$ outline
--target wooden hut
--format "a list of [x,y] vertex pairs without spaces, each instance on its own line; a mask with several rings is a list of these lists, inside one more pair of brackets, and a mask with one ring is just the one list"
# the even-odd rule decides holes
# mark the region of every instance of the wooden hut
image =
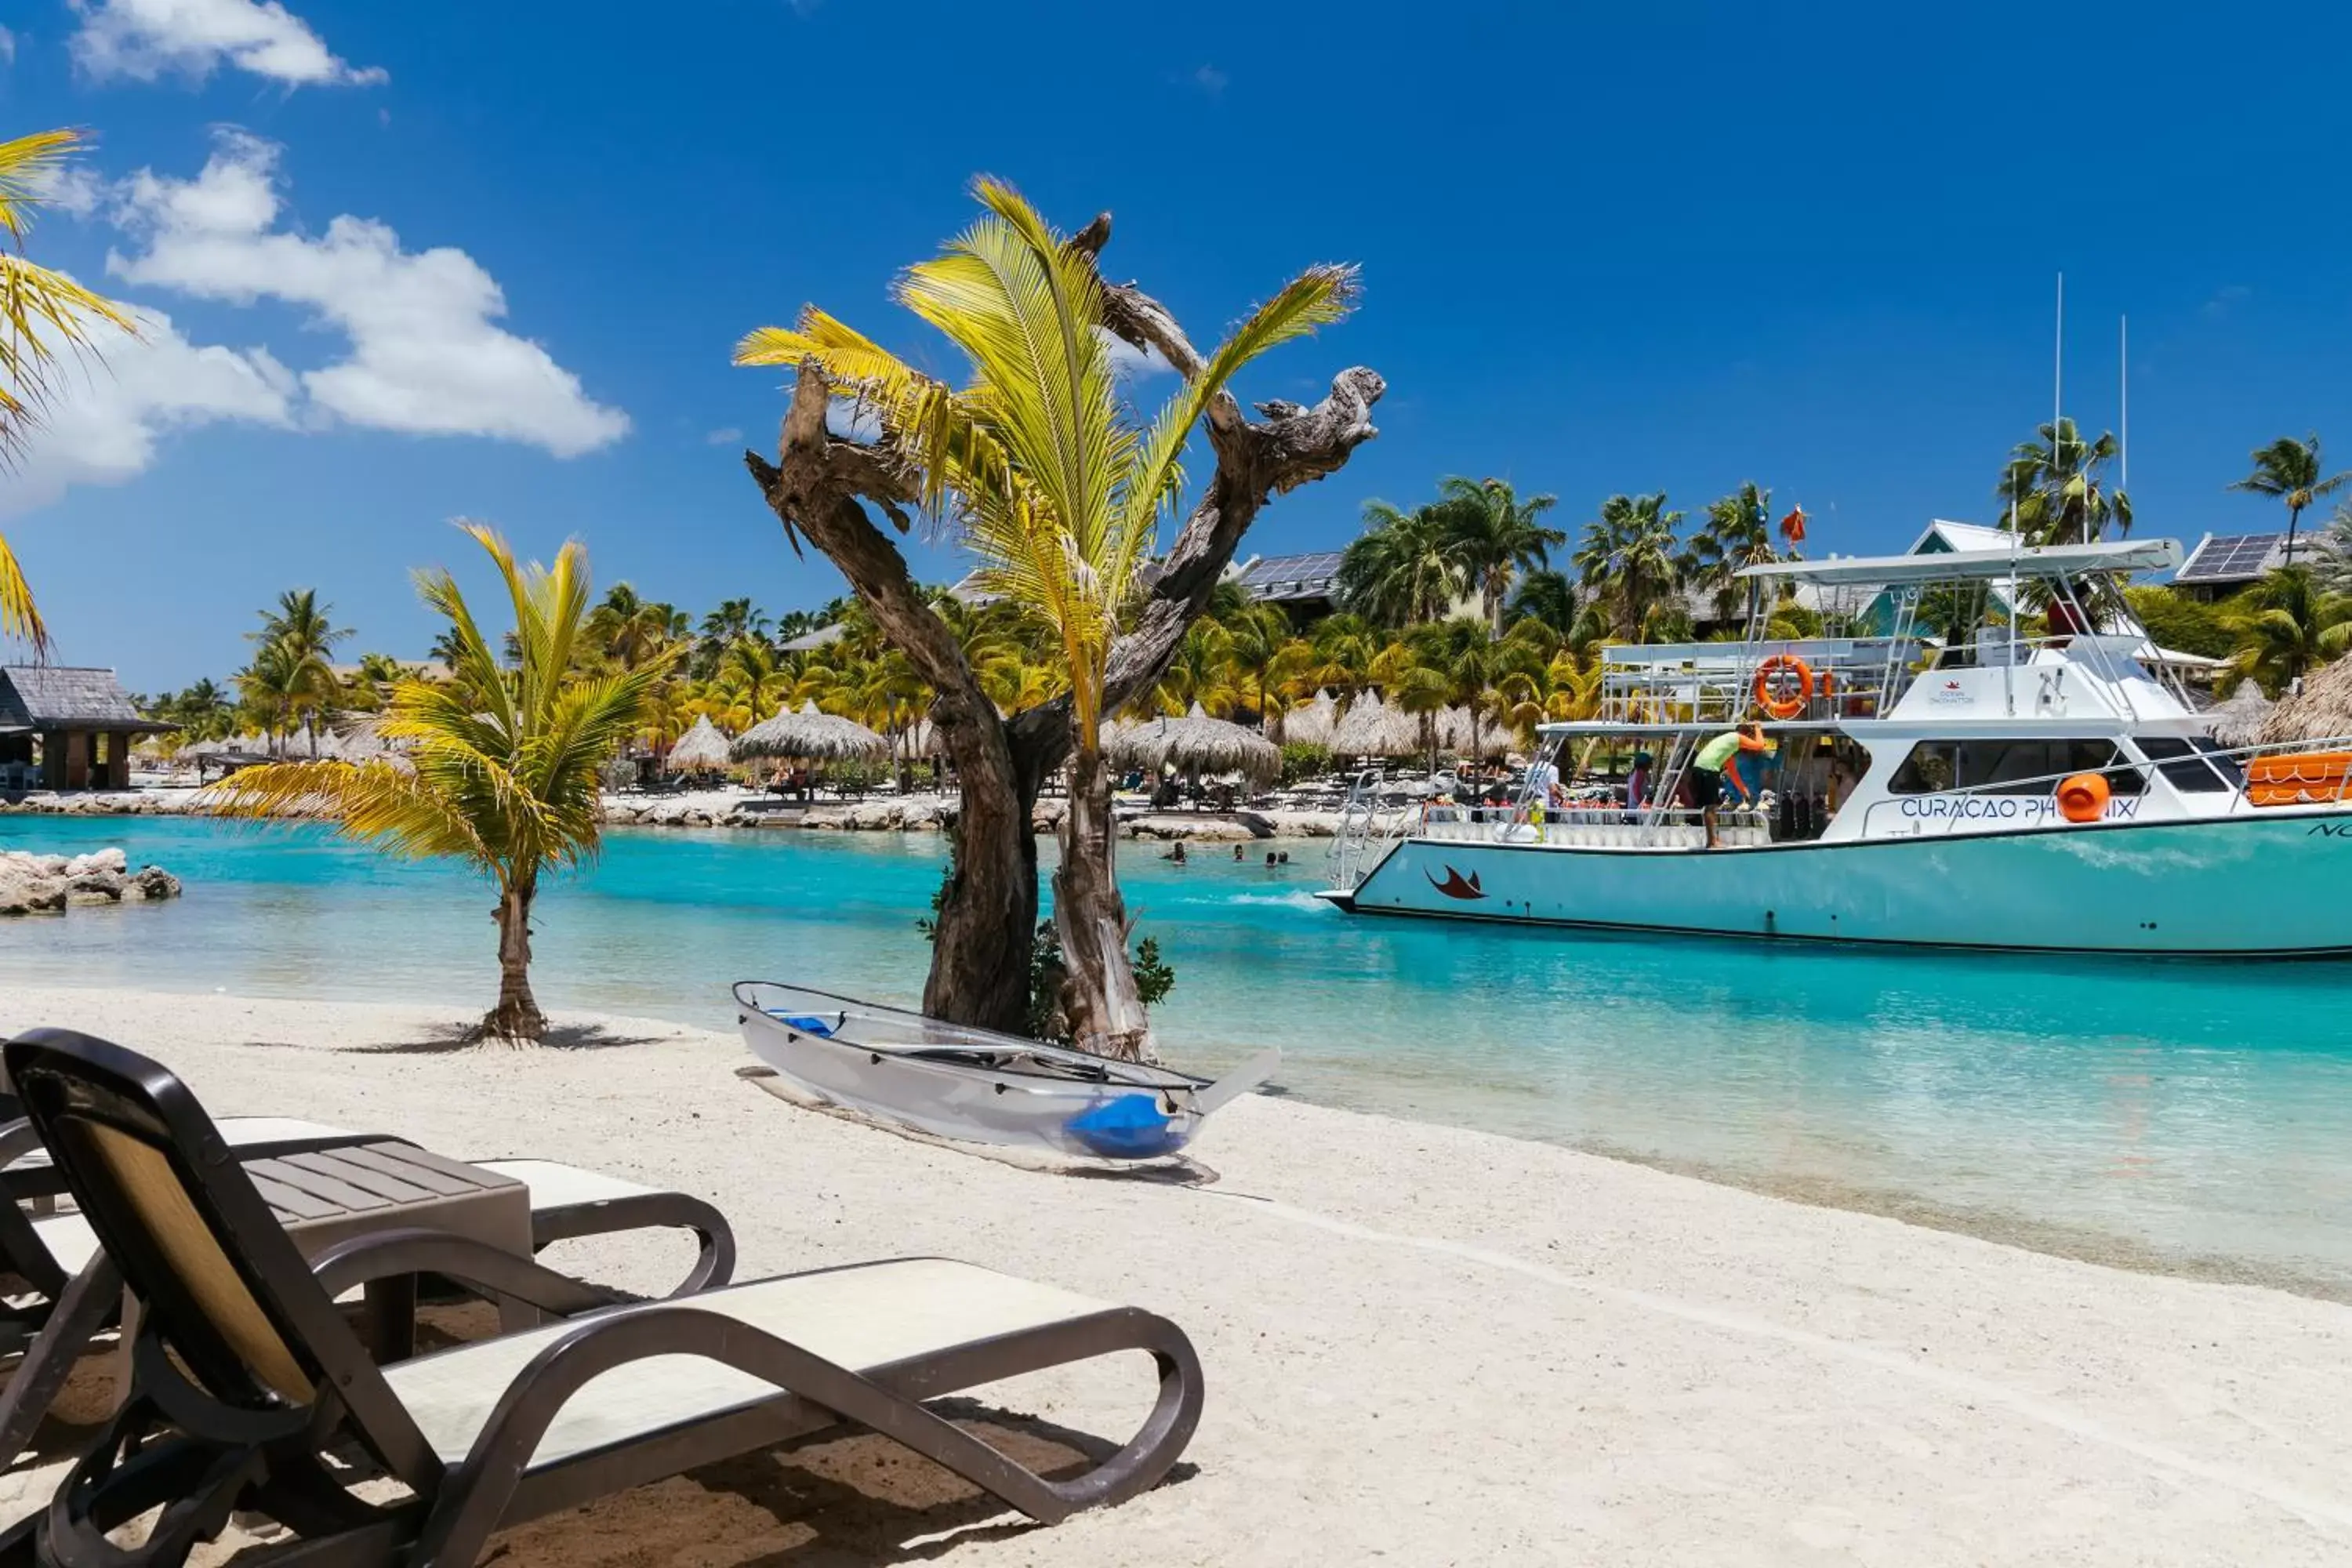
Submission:
[[110,668],[0,665],[0,788],[67,790],[129,788],[131,748],[138,737],[172,729],[142,716]]

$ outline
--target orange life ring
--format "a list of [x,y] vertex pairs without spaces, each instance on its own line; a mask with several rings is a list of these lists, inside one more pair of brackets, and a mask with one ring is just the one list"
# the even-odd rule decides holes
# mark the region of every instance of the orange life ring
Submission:
[[2103,817],[2110,798],[2110,789],[2104,775],[2095,773],[2082,773],[2068,776],[2060,782],[2055,794],[2061,814],[2067,821],[2079,824],[2096,821]]
[[[1808,663],[1794,655],[1780,654],[1769,657],[1759,665],[1753,685],[1753,694],[1759,708],[1771,718],[1782,721],[1795,720],[1804,712],[1815,693],[1815,678]],[[1792,697],[1774,697],[1775,679],[1784,672],[1792,673],[1797,680],[1797,693]]]

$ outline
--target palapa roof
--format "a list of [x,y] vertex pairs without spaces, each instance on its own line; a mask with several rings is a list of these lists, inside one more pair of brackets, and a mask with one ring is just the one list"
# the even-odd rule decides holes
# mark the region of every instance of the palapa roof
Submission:
[[2352,733],[2352,658],[2341,658],[2305,677],[2300,692],[2280,699],[2263,720],[2259,739],[2263,743],[2294,742],[2330,739]]
[[814,761],[882,756],[889,748],[882,736],[849,719],[822,713],[812,700],[795,712],[784,712],[751,728],[731,744],[730,760],[740,762],[761,757]]
[[723,769],[732,762],[730,739],[705,714],[698,717],[696,722],[670,751],[665,764],[670,772],[681,772]]
[[1338,723],[1330,750],[1343,756],[1374,755],[1393,757],[1412,755],[1422,749],[1418,724],[1412,715],[1386,707],[1377,693],[1368,692],[1358,695]]
[[2255,745],[2261,739],[2264,722],[2275,706],[2252,680],[2242,680],[2229,698],[2205,713],[2210,736],[2227,747]]
[[173,727],[142,716],[111,668],[47,666],[0,666],[0,731],[53,728],[158,732]]
[[1115,765],[1141,767],[1155,772],[1166,765],[1213,773],[1239,773],[1253,783],[1269,783],[1281,775],[1281,750],[1255,731],[1241,725],[1208,717],[1196,701],[1185,717],[1148,720],[1138,723],[1103,726],[1103,746]]
[[1328,690],[1319,690],[1312,700],[1284,714],[1281,731],[1286,742],[1324,747],[1331,746],[1339,719],[1339,710]]

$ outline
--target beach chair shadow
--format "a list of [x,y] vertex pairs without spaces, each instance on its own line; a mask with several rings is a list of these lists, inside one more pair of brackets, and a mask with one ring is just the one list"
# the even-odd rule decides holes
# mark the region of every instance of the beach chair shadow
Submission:
[[[784,1276],[654,1303],[614,1307],[609,1293],[484,1244],[431,1230],[394,1231],[345,1241],[307,1263],[193,1096],[169,1071],[135,1053],[66,1031],[34,1031],[5,1047],[6,1070],[103,1246],[142,1305],[131,1397],[45,1510],[0,1538],[0,1564],[100,1560],[128,1568],[174,1568],[242,1510],[273,1521],[298,1540],[286,1552],[321,1565],[472,1564],[497,1530],[817,1432],[854,1424],[886,1436],[1041,1523],[1132,1496],[1167,1475],[1198,1424],[1200,1365],[1188,1339],[1169,1321],[942,1258],[908,1258]],[[1151,1356],[1159,1384],[1153,1409],[1128,1443],[1066,1479],[1048,1479],[957,1426],[924,1402],[967,1388],[1134,1350]],[[520,1302],[559,1321],[379,1368],[335,1307],[334,1296],[385,1274],[455,1279],[488,1300]],[[410,1494],[388,1503],[363,1500],[330,1454],[358,1454]],[[106,1542],[107,1532],[152,1513],[144,1542],[126,1549]]]

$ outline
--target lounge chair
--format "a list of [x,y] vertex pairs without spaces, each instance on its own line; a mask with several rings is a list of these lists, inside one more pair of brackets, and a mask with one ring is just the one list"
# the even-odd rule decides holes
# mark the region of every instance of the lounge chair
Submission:
[[[91,1340],[110,1324],[121,1294],[121,1279],[100,1257],[100,1242],[89,1218],[79,1212],[26,1213],[19,1201],[41,1202],[65,1191],[64,1178],[28,1119],[0,1125],[0,1270],[23,1281],[25,1289],[0,1301],[0,1358],[23,1357],[0,1396],[0,1471],[13,1465]],[[529,1191],[533,1252],[562,1239],[640,1228],[682,1228],[695,1233],[698,1254],[670,1294],[682,1296],[729,1282],[736,1252],[730,1226],[704,1200],[548,1161],[502,1160],[477,1163],[523,1184]],[[276,1159],[394,1141],[383,1134],[363,1134],[290,1118],[225,1118],[214,1126],[240,1162]],[[408,1338],[404,1321],[380,1341],[379,1349],[404,1346]],[[634,1300],[614,1290],[608,1300]]]
[[[342,1243],[307,1265],[239,1163],[214,1156],[218,1132],[186,1088],[158,1064],[100,1040],[43,1029],[8,1043],[5,1063],[86,1215],[142,1304],[131,1398],[44,1510],[0,1539],[0,1561],[174,1568],[240,1509],[264,1513],[294,1534],[282,1560],[313,1568],[475,1563],[494,1530],[846,1422],[866,1426],[938,1462],[1041,1522],[1132,1496],[1164,1476],[1190,1438],[1202,1405],[1201,1369],[1187,1337],[1167,1320],[948,1260],[918,1258],[784,1276],[677,1300],[617,1308],[578,1281],[479,1243],[428,1230],[391,1232]],[[926,1407],[920,1401],[1042,1369],[1139,1349],[1158,1364],[1159,1397],[1139,1431],[1111,1458],[1068,1479],[1046,1480]],[[458,1279],[488,1299],[515,1299],[567,1321],[377,1367],[333,1304],[334,1296],[381,1275],[425,1272]],[[361,1452],[413,1494],[378,1505],[352,1495],[361,1472],[328,1463]],[[113,1547],[104,1533],[159,1509],[142,1546]]]

